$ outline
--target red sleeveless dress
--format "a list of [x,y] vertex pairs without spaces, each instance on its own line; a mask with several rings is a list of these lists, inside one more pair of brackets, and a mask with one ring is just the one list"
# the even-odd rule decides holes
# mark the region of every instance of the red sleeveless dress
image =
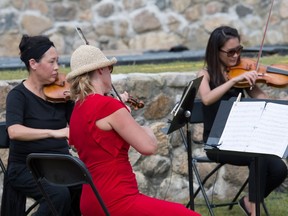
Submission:
[[[76,102],[70,121],[70,136],[69,141],[71,145],[74,145],[78,152],[80,159],[85,163],[93,178],[94,183],[98,189],[111,215],[112,216],[157,216],[161,215],[170,216],[195,216],[200,215],[179,204],[161,200],[144,195],[139,192],[135,176],[128,158],[128,152],[130,145],[123,140],[114,130],[106,131],[99,129],[94,122],[103,118],[120,109],[125,107],[121,102],[110,97],[95,94],[87,97],[83,103]],[[102,209],[89,185],[83,185],[80,207],[83,216],[100,216],[105,215]]]

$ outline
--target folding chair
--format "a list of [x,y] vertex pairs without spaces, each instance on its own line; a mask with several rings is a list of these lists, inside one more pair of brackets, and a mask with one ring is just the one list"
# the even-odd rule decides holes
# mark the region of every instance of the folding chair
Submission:
[[[215,161],[211,161],[207,156],[194,156],[192,153],[192,169],[199,186],[198,187],[194,193],[194,199],[197,195],[201,191],[205,201],[207,207],[211,216],[214,216],[213,208],[222,207],[228,206],[229,211],[230,210],[232,209],[234,205],[238,204],[238,202],[237,201],[240,195],[248,184],[248,178],[247,178],[234,197],[231,202],[223,203],[218,203],[216,204],[210,201],[207,195],[204,187],[209,178],[215,173],[223,166],[226,164],[222,164],[218,163],[214,169],[212,169],[202,180],[200,174],[197,167],[197,163],[216,163]],[[199,98],[195,98],[193,108],[192,114],[190,120],[190,124],[203,123],[203,113],[202,108],[203,104]],[[180,133],[184,143],[186,147],[187,145],[183,129],[181,127],[180,129]],[[268,211],[264,202],[262,204],[265,212],[267,216],[269,216],[269,215]],[[205,144],[201,142],[197,143],[192,141],[192,144],[203,144],[201,145]],[[188,202],[187,207],[189,204]]]
[[[3,149],[8,149],[9,147],[9,139],[6,129],[6,123],[4,122],[0,122],[0,148]],[[0,163],[1,169],[4,174],[6,173],[6,168],[1,158],[0,159]]]
[[[6,122],[0,122],[0,149],[9,149],[9,139],[8,134],[6,128]],[[40,202],[36,201],[25,211],[24,215],[29,215],[29,214],[39,203]],[[1,157],[0,158],[0,164],[1,170],[3,174],[4,178],[2,179],[4,180],[6,174],[6,170],[7,171],[3,161]],[[3,189],[4,191],[4,188]]]
[[36,181],[38,186],[47,202],[49,205],[51,210],[55,216],[58,215],[57,211],[51,201],[44,189],[41,183],[43,179],[47,180],[50,184],[65,186],[67,187],[80,185],[85,184],[89,184],[91,187],[101,206],[106,215],[106,216],[110,215],[97,189],[94,184],[91,176],[88,170],[83,162],[78,158],[74,156],[68,155],[58,154],[32,153],[27,156],[27,164],[30,170]]

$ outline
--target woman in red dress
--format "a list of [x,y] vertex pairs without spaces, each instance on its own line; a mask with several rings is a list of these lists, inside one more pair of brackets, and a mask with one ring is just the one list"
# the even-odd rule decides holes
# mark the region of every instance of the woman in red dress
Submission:
[[[143,215],[151,216],[155,215],[176,216],[198,216],[199,214],[191,210],[187,209],[184,205],[149,197],[139,192],[135,176],[128,158],[128,151],[131,146],[144,155],[150,155],[155,153],[157,149],[157,141],[155,136],[150,128],[144,126],[140,126],[132,117],[129,109],[122,102],[106,95],[112,90],[111,75],[113,67],[117,60],[113,57],[110,61],[98,48],[90,45],[83,45],[74,51],[71,58],[71,71],[67,76],[67,80],[71,85],[71,98],[76,102],[75,107],[70,120],[70,135],[69,142],[77,149],[80,159],[85,163],[93,178],[94,183],[98,189],[111,215],[112,216],[139,216]],[[83,186],[80,206],[83,216],[98,216],[105,214],[88,184]]]

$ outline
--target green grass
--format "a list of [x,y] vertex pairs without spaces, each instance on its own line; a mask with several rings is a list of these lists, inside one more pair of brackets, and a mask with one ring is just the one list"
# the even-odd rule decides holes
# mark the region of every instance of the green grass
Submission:
[[203,66],[203,62],[183,62],[177,61],[179,62],[174,62],[163,64],[149,64],[137,65],[117,66],[115,68],[115,73],[122,73],[120,74],[133,73],[135,72],[140,73],[152,73],[171,72],[179,72],[196,71],[202,68]]
[[[182,62],[174,62],[163,64],[149,64],[135,65],[115,66],[113,73],[116,74],[141,73],[150,73],[173,72],[177,72],[196,71],[200,70],[203,66],[203,61],[193,62]],[[266,200],[265,202],[271,216],[284,216],[288,215],[287,205],[288,201],[288,196],[287,192],[285,193],[273,192]],[[0,80],[9,80],[22,79],[27,77],[27,73],[26,70],[16,70],[12,71],[0,71]],[[266,57],[261,58],[261,65],[284,64],[288,64],[288,56],[281,56],[276,55],[272,56]],[[238,216],[244,215],[238,206],[234,206],[233,210],[228,210],[227,207],[222,207],[214,209],[215,216]],[[200,213],[204,216],[209,215],[208,209],[205,205],[204,201],[197,198],[195,201],[195,210]],[[60,68],[60,71],[67,74],[70,70],[70,68]],[[265,216],[263,209],[261,209],[261,216]],[[288,66],[286,66],[287,71],[288,70]]]
[[[272,216],[287,216],[288,214],[287,204],[288,202],[288,193],[273,192],[265,199],[265,203],[269,213]],[[227,206],[223,207],[218,207],[213,209],[215,216],[244,216],[244,214],[238,205],[234,205],[234,207],[230,211]],[[195,211],[200,213],[203,216],[210,216],[208,209],[205,204],[204,200],[200,199],[202,200],[196,198],[195,201]],[[266,215],[262,206],[261,204],[261,208],[260,210],[261,216],[266,216]],[[228,202],[231,200],[227,200],[223,201],[216,201],[213,203],[223,203]]]
[[[192,61],[188,62],[184,61],[177,61],[179,62],[174,62],[158,64],[147,64],[131,65],[127,65],[115,66],[113,73],[116,74],[142,73],[150,73],[173,72],[178,72],[197,71],[203,68],[203,61],[192,62]],[[22,79],[27,77],[27,73],[25,69],[20,70],[8,71],[0,71],[0,80],[7,80]],[[287,64],[285,69],[288,69],[288,57],[284,56],[272,55],[274,56],[265,57],[261,58],[261,62],[260,62],[262,66],[276,64]],[[65,73],[65,74],[69,72],[71,68],[60,68],[59,71]]]
[[[140,73],[151,73],[172,72],[179,72],[196,71],[203,67],[203,62],[171,62],[173,63],[161,64],[151,64],[131,65],[127,65],[115,66],[113,72],[113,74],[119,74]],[[21,69],[12,71],[11,70],[5,71],[0,71],[0,79],[3,80],[23,79],[23,78],[27,77],[27,71],[24,69]],[[70,71],[70,68],[63,68],[63,67],[58,70],[66,74]]]

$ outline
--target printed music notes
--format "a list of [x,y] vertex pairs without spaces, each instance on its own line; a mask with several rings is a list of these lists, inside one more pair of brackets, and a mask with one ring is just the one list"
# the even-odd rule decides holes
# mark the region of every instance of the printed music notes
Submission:
[[220,146],[219,147],[220,150],[226,150],[246,152],[277,155],[282,158],[287,155],[288,133],[288,107],[287,105],[261,101],[254,102],[236,101],[233,105],[230,112],[224,129],[219,141]]

